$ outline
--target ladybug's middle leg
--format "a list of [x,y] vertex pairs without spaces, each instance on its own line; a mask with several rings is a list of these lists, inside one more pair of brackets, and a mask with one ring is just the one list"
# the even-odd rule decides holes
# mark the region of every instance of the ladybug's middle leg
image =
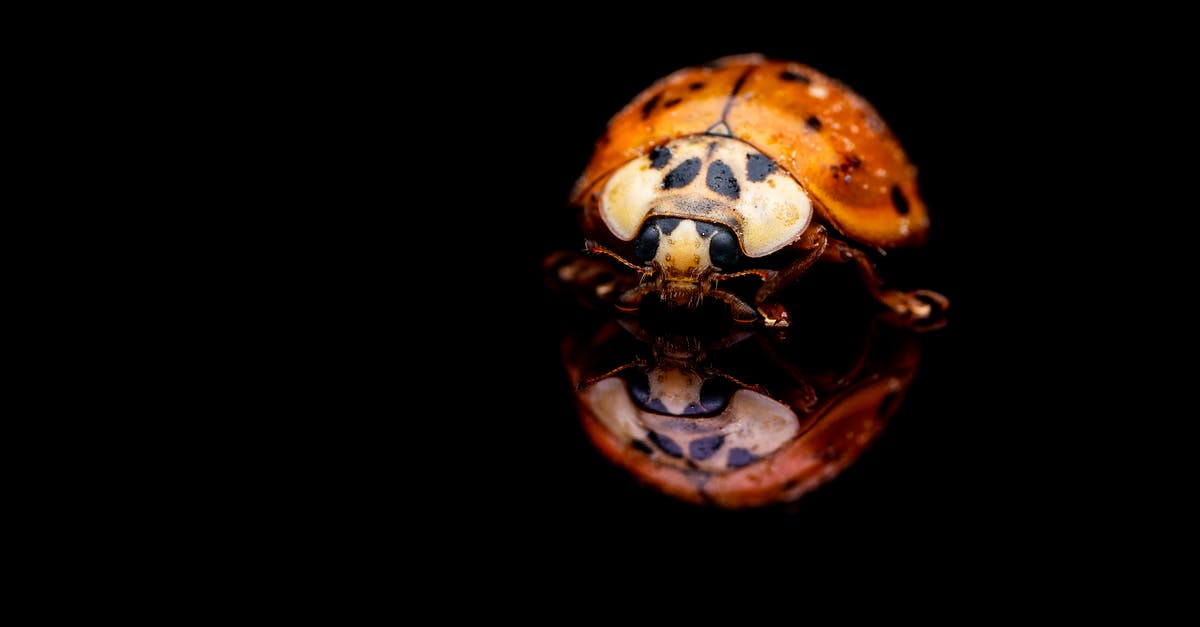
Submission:
[[886,288],[869,258],[865,253],[844,242],[831,237],[823,256],[823,260],[841,263],[854,262],[865,285],[873,297],[903,319],[914,321],[936,320],[938,316],[948,308],[949,302],[942,294],[928,290],[916,290],[908,292]]

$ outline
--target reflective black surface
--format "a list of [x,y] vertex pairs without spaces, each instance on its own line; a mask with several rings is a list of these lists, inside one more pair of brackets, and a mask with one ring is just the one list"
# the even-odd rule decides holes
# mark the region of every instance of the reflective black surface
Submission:
[[[634,34],[550,29],[499,38],[469,67],[440,59],[437,49],[398,56],[383,43],[336,66],[336,93],[350,104],[330,118],[330,134],[354,136],[353,145],[320,152],[335,163],[292,183],[309,210],[283,222],[307,226],[246,291],[271,296],[288,280],[287,307],[251,325],[257,333],[283,328],[276,353],[306,374],[262,404],[261,412],[290,397],[300,409],[283,413],[290,445],[263,439],[296,459],[276,464],[254,496],[292,489],[302,519],[338,520],[343,530],[372,529],[370,548],[402,546],[421,537],[389,535],[397,520],[420,521],[443,530],[438,546],[498,565],[547,549],[573,564],[604,561],[683,568],[697,552],[665,547],[664,540],[703,548],[704,554],[802,556],[817,571],[847,554],[902,552],[907,558],[966,568],[1019,549],[1027,557],[1045,557],[1022,542],[1027,535],[1068,542],[1080,523],[1070,513],[1088,505],[1121,511],[1133,488],[1122,470],[1094,463],[1100,449],[1087,443],[1096,433],[1140,433],[1107,421],[1108,400],[1128,386],[1113,348],[1132,327],[1126,312],[1159,308],[1157,288],[1119,288],[1107,265],[1126,257],[1117,227],[1138,218],[1139,205],[1093,198],[1117,177],[1127,153],[1097,147],[1096,133],[1112,133],[1085,115],[1138,83],[1135,73],[1093,60],[1106,46],[1072,48],[1067,56],[1036,49],[1036,41],[1058,41],[1055,29],[1027,23],[991,36],[972,26],[916,29],[884,21],[844,28],[846,16],[817,19],[800,8],[771,25],[674,35],[675,24],[651,24]],[[581,314],[546,289],[540,262],[551,251],[584,245],[565,199],[609,117],[652,81],[681,67],[751,50],[805,62],[849,84],[879,110],[917,166],[933,229],[927,248],[891,253],[878,266],[884,279],[899,288],[940,290],[952,301],[947,328],[921,338],[921,370],[881,438],[848,470],[792,507],[740,513],[698,508],[639,487],[595,450],[580,427],[559,344]],[[817,342],[830,341],[819,319],[873,308],[851,268],[816,267],[794,287],[808,323],[795,327]],[[244,381],[257,381],[269,367],[252,359]],[[1141,118],[1116,111],[1103,119],[1133,125]],[[434,186],[426,199],[395,191]],[[312,137],[289,127],[290,142],[305,144]],[[430,250],[414,256],[413,238],[429,243]]]
[[[840,317],[804,316],[796,322],[807,327],[799,334],[786,334],[720,320],[724,307],[702,327],[672,321],[702,313],[645,306],[635,314],[584,319],[562,340],[563,359],[584,429],[598,451],[640,483],[687,502],[730,508],[762,507],[790,503],[837,476],[877,439],[900,404],[919,366],[919,343],[916,335],[892,316],[842,310]],[[811,334],[818,331],[825,338],[816,341]]]

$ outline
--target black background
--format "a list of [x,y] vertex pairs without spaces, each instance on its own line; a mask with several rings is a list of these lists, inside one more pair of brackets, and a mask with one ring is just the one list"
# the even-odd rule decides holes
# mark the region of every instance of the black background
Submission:
[[[1050,53],[1056,29],[1021,23],[987,33],[968,26],[914,29],[887,16],[841,21],[797,13],[779,24],[741,29],[532,29],[496,31],[483,40],[455,39],[454,51],[481,46],[464,62],[439,55],[437,48],[397,54],[390,38],[348,41],[320,71],[330,79],[333,125],[317,150],[333,175],[301,183],[308,200],[340,207],[332,216],[314,212],[310,250],[316,324],[329,333],[315,359],[324,382],[298,393],[317,416],[305,432],[321,445],[305,449],[304,496],[315,511],[355,530],[382,533],[395,521],[425,523],[447,552],[467,547],[515,559],[548,552],[563,560],[667,560],[683,566],[701,554],[805,556],[819,561],[850,552],[896,551],[961,565],[1010,555],[1031,536],[1071,546],[1074,513],[1098,502],[1081,430],[1102,430],[1089,417],[1103,382],[1080,374],[1090,353],[1077,327],[1094,319],[1079,256],[1100,241],[1075,221],[1098,174],[1085,164],[1093,119],[1105,119],[1093,96],[1102,48],[1083,44]],[[925,248],[889,256],[880,269],[895,286],[941,290],[952,302],[949,326],[925,337],[919,375],[881,440],[844,474],[791,507],[729,513],[681,504],[641,487],[594,452],[579,427],[559,353],[560,338],[575,313],[547,291],[538,263],[548,251],[582,246],[566,197],[608,119],[652,81],[682,67],[752,50],[805,63],[851,86],[879,110],[920,170],[919,184],[932,218],[932,238]]]

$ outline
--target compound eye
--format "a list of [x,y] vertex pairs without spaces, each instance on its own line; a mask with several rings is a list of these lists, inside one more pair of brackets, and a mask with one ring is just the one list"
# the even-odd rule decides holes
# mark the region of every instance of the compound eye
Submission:
[[737,266],[742,261],[742,255],[736,237],[728,230],[724,228],[718,228],[710,240],[709,251],[710,258],[713,265],[723,270],[728,270]]
[[660,237],[659,231],[654,224],[647,224],[634,242],[634,251],[636,259],[643,264],[648,264],[655,256],[658,249]]
[[637,370],[628,370],[624,376],[630,394],[637,403],[644,406],[649,400],[650,394],[648,377],[643,371]]

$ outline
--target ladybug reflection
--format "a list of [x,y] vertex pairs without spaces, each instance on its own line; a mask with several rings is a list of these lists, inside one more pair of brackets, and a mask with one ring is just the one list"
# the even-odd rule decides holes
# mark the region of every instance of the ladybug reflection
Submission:
[[[880,433],[915,373],[918,347],[912,337],[890,326],[872,323],[864,346],[838,359],[846,364],[839,373],[818,365],[803,364],[792,356],[795,347],[748,331],[737,331],[713,340],[674,335],[652,336],[636,321],[625,319],[609,322],[591,337],[573,336],[563,343],[570,380],[577,385],[576,401],[588,437],[607,458],[634,474],[642,482],[682,500],[734,508],[792,501],[836,475],[853,461]],[[634,358],[607,370],[604,365],[649,348],[650,358]]]

